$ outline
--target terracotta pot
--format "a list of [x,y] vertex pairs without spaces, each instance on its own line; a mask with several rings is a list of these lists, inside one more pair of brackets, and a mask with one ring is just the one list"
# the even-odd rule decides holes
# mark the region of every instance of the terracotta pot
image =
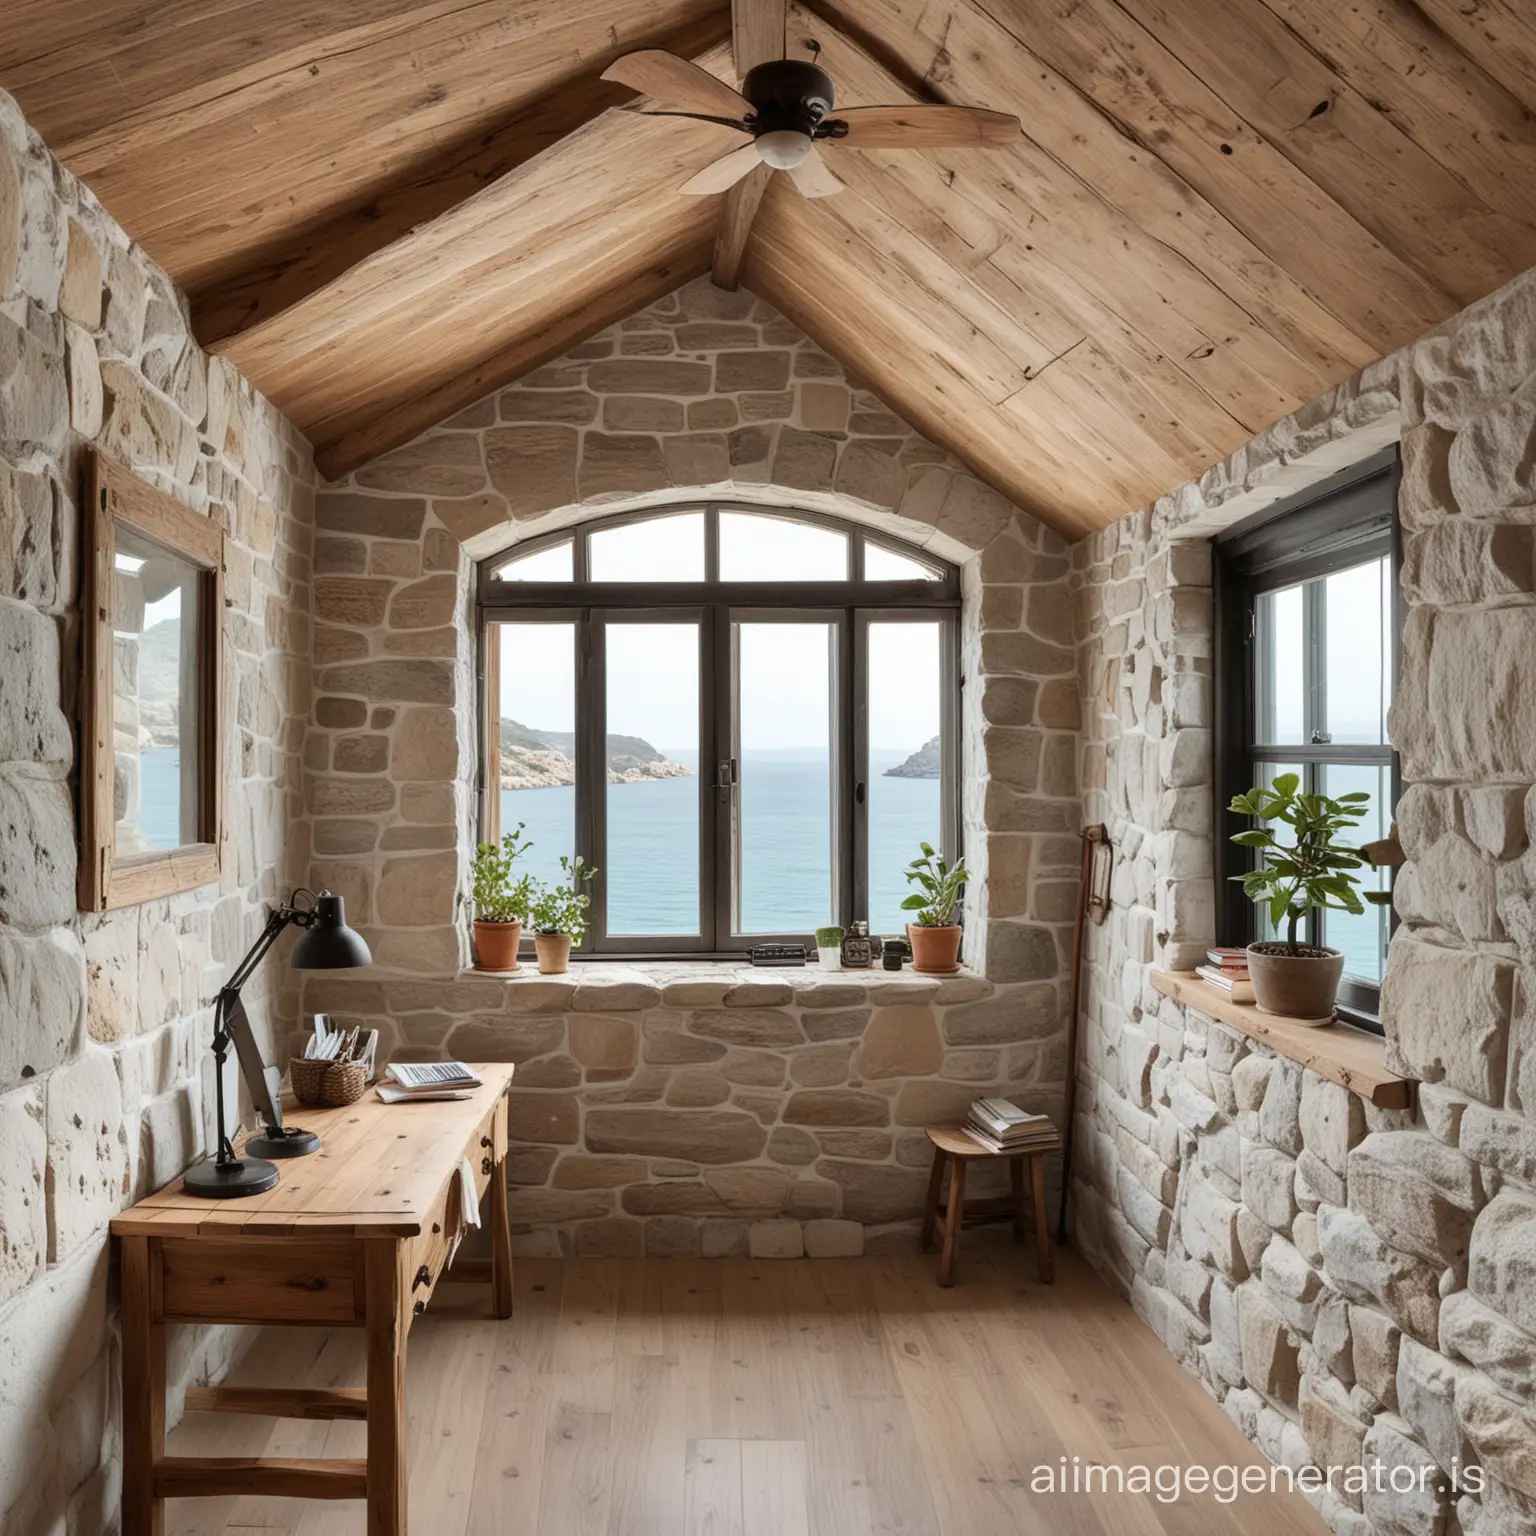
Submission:
[[567,972],[572,940],[571,935],[563,933],[540,933],[534,934],[538,971],[543,974],[561,974]]
[[522,934],[521,921],[488,921],[476,919],[474,923],[476,970],[501,972],[514,972],[520,969],[517,957]]
[[960,926],[932,927],[910,924],[907,930],[913,953],[913,971],[924,974],[948,974],[959,970],[959,954],[963,930]]
[[1334,949],[1305,949],[1301,955],[1282,953],[1284,946],[1269,941],[1246,948],[1256,1007],[1262,1012],[1310,1024],[1327,1024],[1334,1016],[1336,996],[1344,964],[1344,954]]

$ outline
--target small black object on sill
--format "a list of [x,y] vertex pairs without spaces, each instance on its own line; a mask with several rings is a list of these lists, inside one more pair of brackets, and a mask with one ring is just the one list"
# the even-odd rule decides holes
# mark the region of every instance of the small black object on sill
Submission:
[[[216,1003],[214,1036],[217,1154],[188,1170],[182,1182],[187,1193],[207,1198],[236,1198],[266,1192],[279,1183],[279,1172],[271,1158],[303,1156],[319,1149],[320,1139],[315,1133],[284,1125],[275,1076],[264,1064],[239,993],[283,931],[290,925],[306,929],[290,959],[295,969],[338,969],[371,965],[371,954],[365,940],[345,923],[343,898],[324,891],[317,894],[301,888],[271,913],[266,926],[221,992]],[[244,1157],[236,1157],[226,1126],[223,1075],[230,1042],[234,1043],[242,1074],[267,1134],[247,1139]]]
[[805,945],[796,943],[761,943],[751,947],[748,953],[750,964],[755,967],[804,967],[807,962],[807,950]]
[[885,971],[900,972],[910,956],[910,944],[900,937],[890,937],[883,940],[882,953],[882,966]]

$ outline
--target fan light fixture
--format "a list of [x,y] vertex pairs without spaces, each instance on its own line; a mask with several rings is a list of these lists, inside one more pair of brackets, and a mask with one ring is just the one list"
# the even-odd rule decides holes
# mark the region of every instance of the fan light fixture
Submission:
[[756,138],[755,143],[761,162],[775,169],[790,170],[801,165],[811,153],[814,143],[808,134],[791,130],[778,130],[765,133]]

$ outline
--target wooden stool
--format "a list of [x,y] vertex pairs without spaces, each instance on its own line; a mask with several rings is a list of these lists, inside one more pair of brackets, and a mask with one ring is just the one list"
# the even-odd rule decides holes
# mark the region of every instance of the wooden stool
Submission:
[[[938,1278],[940,1286],[952,1286],[961,1228],[1011,1219],[1017,1243],[1025,1240],[1024,1162],[1030,1165],[1036,1234],[1037,1272],[1041,1283],[1053,1282],[1053,1262],[1046,1210],[1044,1158],[1060,1150],[1060,1140],[1048,1146],[995,1153],[985,1149],[958,1126],[928,1127],[925,1132],[935,1150],[920,1243],[923,1251],[931,1251],[937,1229],[942,1228],[942,1248]],[[1005,1160],[1009,1163],[1011,1195],[965,1203],[966,1166],[973,1160]],[[951,1168],[946,1215],[941,1220],[939,1208],[946,1161]]]

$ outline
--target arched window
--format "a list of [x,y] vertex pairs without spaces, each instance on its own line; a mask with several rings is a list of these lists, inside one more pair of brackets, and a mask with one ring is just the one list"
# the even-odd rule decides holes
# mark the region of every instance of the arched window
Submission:
[[598,868],[586,953],[595,955],[738,954],[765,940],[810,940],[816,926],[867,919],[876,935],[903,931],[904,870],[925,840],[957,856],[958,571],[929,555],[844,521],[812,514],[709,503],[620,515],[519,545],[481,563],[478,578],[482,710],[482,835],[491,840],[522,822],[533,844],[524,867],[544,880],[558,875],[558,856],[580,854]]

